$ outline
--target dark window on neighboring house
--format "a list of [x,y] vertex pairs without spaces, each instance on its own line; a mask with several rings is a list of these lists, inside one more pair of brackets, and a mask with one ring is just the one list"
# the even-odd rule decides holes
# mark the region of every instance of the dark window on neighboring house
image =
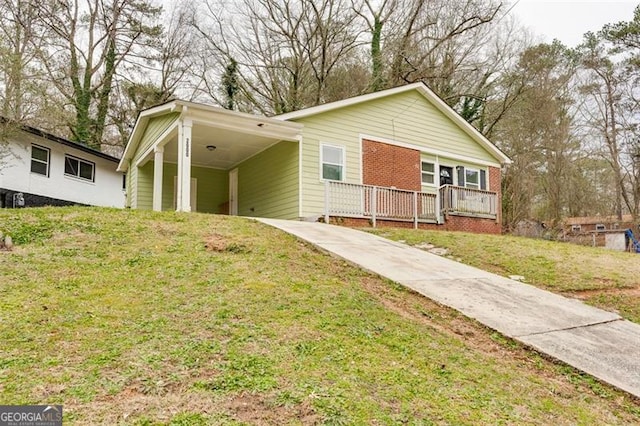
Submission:
[[596,228],[595,226],[596,231],[602,231],[606,230],[606,226],[603,224],[596,224]]
[[581,225],[572,225],[572,232],[580,232],[581,230]]
[[35,145],[32,145],[31,150],[31,172],[34,173],[49,177],[50,149]]
[[66,155],[65,158],[65,175],[71,176],[93,182],[94,178],[95,164],[81,159]]

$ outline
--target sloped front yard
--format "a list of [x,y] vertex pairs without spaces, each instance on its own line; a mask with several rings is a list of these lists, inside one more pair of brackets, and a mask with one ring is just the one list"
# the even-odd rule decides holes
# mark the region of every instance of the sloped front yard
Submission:
[[603,309],[616,312],[627,319],[640,323],[640,255],[584,246],[521,237],[471,234],[466,233],[394,229],[366,229],[368,231],[387,238],[423,248],[433,247],[446,249],[445,255],[470,265],[505,276],[515,275],[524,277],[525,282],[566,296],[576,298]]
[[640,417],[640,406],[625,395],[562,366],[555,365],[447,309],[325,255],[276,230],[245,219],[196,214],[153,213],[83,208],[0,210],[0,231],[12,234],[16,248],[0,254],[0,400],[5,404],[34,403],[62,403],[65,411],[65,424],[136,424],[141,425],[262,424],[631,424]]

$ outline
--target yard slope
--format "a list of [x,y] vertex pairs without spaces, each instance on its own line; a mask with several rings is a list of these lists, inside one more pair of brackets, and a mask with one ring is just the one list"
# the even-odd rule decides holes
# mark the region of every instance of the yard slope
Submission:
[[161,213],[89,208],[0,209],[0,231],[11,234],[17,246],[12,252],[0,252],[0,400],[5,404],[64,404],[65,424],[199,425],[204,424],[492,424],[630,424],[640,417],[638,402],[565,366],[553,364],[452,311],[326,255],[276,230],[247,219],[198,214]]
[[600,308],[618,313],[630,321],[640,323],[640,255],[566,243],[505,235],[486,235],[455,232],[391,229],[366,229],[381,236],[421,247],[434,246],[447,249],[447,255],[470,265],[505,276],[516,275],[523,276],[526,282],[544,289],[584,301]]

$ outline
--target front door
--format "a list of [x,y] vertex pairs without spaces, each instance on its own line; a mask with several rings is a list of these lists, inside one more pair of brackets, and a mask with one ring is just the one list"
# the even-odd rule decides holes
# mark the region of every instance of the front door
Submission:
[[229,215],[238,215],[238,168],[229,171]]
[[453,185],[453,167],[441,166],[439,167],[440,185],[440,186],[447,185]]

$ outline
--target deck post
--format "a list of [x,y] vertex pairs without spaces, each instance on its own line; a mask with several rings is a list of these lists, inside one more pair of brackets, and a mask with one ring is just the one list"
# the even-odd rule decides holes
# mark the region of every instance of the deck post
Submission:
[[440,188],[438,188],[436,192],[435,205],[435,214],[436,222],[437,224],[441,224],[441,196],[442,196]]
[[375,229],[376,227],[377,203],[377,187],[373,185],[372,190],[370,204],[371,211],[372,217],[372,225]]
[[163,159],[164,147],[159,146],[154,149],[154,168],[153,189],[153,193],[152,197],[153,202],[152,206],[154,211],[162,211],[162,197],[163,175]]
[[414,221],[414,229],[418,229],[418,192],[414,190],[413,195],[413,203]]
[[327,180],[325,180],[325,207],[324,222],[329,225],[330,213],[330,182]]

